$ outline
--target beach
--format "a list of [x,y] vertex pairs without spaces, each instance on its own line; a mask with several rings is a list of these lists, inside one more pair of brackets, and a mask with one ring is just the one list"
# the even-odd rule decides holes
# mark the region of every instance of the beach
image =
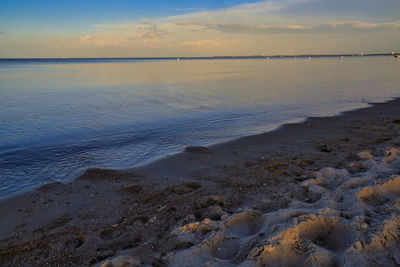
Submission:
[[307,267],[400,266],[400,34],[400,1],[388,0],[337,1],[315,0],[150,1],[2,0],[0,11],[0,266],[45,266],[132,267],[137,266],[208,267]]
[[182,152],[165,157],[140,167],[121,170],[90,169],[71,182],[47,184],[37,189],[4,199],[0,203],[0,265],[5,266],[208,266],[398,266],[400,262],[400,175],[400,99],[390,101],[328,117],[312,117],[300,123],[286,124],[271,132],[245,137],[207,147],[189,146]]

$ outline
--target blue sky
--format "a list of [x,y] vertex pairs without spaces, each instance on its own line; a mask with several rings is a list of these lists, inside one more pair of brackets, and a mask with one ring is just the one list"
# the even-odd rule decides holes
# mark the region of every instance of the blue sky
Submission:
[[21,29],[25,27],[32,28],[38,26],[52,28],[62,27],[69,30],[79,30],[79,27],[88,27],[93,24],[130,21],[150,17],[162,17],[187,13],[202,10],[212,10],[225,8],[245,3],[252,3],[258,1],[245,1],[241,0],[225,1],[214,1],[208,0],[198,1],[186,1],[182,0],[166,1],[157,0],[147,1],[112,0],[72,0],[68,1],[46,0],[2,0],[0,3],[0,25],[6,29],[13,29],[14,27]]
[[117,0],[111,1],[99,0],[95,1],[59,0],[0,0],[0,57],[24,57],[147,56],[178,56],[182,54],[193,56],[207,56],[227,54],[244,55],[257,54],[320,53],[372,52],[386,52],[397,49],[400,43],[400,0],[307,0],[233,1],[185,1],[181,0],[169,1],[152,0],[142,1]]

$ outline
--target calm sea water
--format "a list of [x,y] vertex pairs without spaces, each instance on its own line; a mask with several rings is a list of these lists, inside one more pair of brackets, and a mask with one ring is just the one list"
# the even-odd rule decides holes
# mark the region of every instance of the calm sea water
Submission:
[[355,58],[272,59],[200,60],[82,60],[0,60],[0,198],[37,187],[44,183],[73,179],[89,167],[124,168],[143,164],[171,153],[181,151],[186,145],[207,145],[269,130],[285,122],[297,121],[309,116],[333,115],[339,112],[364,106],[369,102],[381,101],[400,96],[400,60],[390,57],[359,57]]

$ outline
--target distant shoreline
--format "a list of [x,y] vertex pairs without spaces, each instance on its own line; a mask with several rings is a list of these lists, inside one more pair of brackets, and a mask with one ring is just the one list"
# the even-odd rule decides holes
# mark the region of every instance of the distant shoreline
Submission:
[[68,61],[91,60],[178,60],[176,59],[185,60],[198,60],[221,59],[272,59],[295,58],[316,58],[349,57],[360,57],[383,56],[393,56],[393,53],[378,53],[364,54],[357,54],[312,54],[290,55],[273,55],[269,56],[263,55],[236,56],[222,56],[200,57],[183,56],[165,57],[102,57],[86,58],[70,57],[34,58],[0,58],[0,61],[9,61],[32,60],[38,61],[45,60],[64,60]]

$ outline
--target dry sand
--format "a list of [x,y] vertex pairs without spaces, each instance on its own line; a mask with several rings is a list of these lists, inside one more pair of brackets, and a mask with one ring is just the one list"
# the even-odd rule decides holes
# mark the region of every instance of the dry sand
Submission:
[[303,123],[284,125],[275,131],[209,147],[189,147],[183,152],[151,163],[143,167],[120,171],[91,169],[71,183],[48,184],[36,190],[0,201],[0,266],[7,266],[168,266],[400,266],[400,99],[332,117],[311,118]]

